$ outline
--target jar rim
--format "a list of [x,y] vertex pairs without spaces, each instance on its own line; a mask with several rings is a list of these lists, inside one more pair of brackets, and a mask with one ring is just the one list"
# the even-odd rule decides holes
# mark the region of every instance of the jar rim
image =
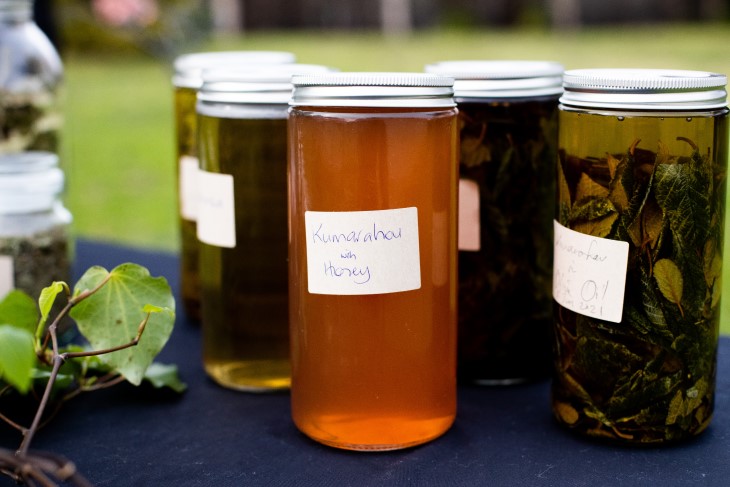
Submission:
[[290,106],[374,107],[454,107],[453,90],[454,78],[428,73],[390,72],[342,72],[334,73],[303,75],[296,75],[292,78],[293,90]]
[[727,77],[723,74],[701,71],[665,69],[581,69],[565,71],[563,78],[564,93],[559,102],[571,106],[615,108],[661,110],[672,109],[684,110],[722,108],[727,105]]

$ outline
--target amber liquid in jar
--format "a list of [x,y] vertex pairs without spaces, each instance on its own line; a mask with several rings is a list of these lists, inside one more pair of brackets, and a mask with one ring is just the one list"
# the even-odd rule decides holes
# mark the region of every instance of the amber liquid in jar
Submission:
[[200,273],[202,292],[202,332],[204,369],[216,381],[226,387],[254,392],[288,388],[290,383],[288,314],[286,137],[286,106],[282,118],[260,119],[221,118],[205,115],[199,116],[201,168],[205,171],[232,175],[234,180],[236,248],[224,248],[200,242]]
[[[457,123],[454,109],[311,109],[299,106],[290,113],[290,275],[290,319],[292,346],[292,416],[297,427],[308,436],[329,446],[357,450],[390,450],[421,444],[443,434],[454,421],[456,410],[456,256]],[[308,272],[305,211],[342,212],[397,209],[417,207],[421,281],[421,288],[409,291],[366,295],[313,294],[308,291]]]
[[[178,213],[181,242],[180,271],[180,291],[184,309],[187,315],[196,320],[200,320],[200,285],[198,273],[198,244],[196,232],[197,225],[195,220],[183,215],[181,203]],[[182,165],[186,163],[191,164],[198,160],[197,149],[196,90],[188,87],[176,87],[174,93],[177,165],[177,176],[179,181],[183,170]],[[190,197],[190,195],[179,194],[179,200]],[[183,193],[183,188],[178,184],[178,192]]]

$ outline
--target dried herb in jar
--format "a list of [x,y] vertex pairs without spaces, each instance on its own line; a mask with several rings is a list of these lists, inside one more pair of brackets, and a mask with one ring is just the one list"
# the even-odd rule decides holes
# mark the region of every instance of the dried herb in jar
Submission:
[[639,443],[663,442],[695,435],[706,428],[712,417],[716,367],[726,176],[724,163],[709,147],[698,147],[692,139],[675,137],[690,148],[691,156],[674,154],[660,139],[654,148],[643,147],[640,139],[628,141],[625,153],[605,154],[601,157],[582,157],[560,150],[557,219],[564,226],[588,235],[629,242],[629,254],[622,322],[615,323],[587,317],[555,304],[556,346],[556,379],[553,386],[553,408],[560,422],[589,435]]

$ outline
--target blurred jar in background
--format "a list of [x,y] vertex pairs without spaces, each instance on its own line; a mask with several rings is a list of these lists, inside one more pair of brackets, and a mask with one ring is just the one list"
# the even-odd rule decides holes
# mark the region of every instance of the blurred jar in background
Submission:
[[196,99],[197,93],[202,83],[202,74],[204,70],[219,67],[234,67],[238,69],[249,64],[252,69],[259,65],[284,64],[294,62],[294,55],[288,52],[270,51],[225,51],[184,54],[175,60],[173,77],[176,142],[179,218],[181,241],[181,273],[180,278],[183,306],[187,314],[194,319],[200,319],[200,286],[198,274],[198,245],[196,233],[197,203],[197,181],[196,177],[199,167],[197,148],[197,130]]

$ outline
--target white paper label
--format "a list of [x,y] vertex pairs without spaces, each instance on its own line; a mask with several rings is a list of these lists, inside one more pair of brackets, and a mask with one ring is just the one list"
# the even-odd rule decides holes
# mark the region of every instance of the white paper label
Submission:
[[2,300],[10,291],[14,289],[14,266],[12,257],[4,255],[0,255],[0,300]]
[[197,217],[198,195],[198,184],[197,177],[199,170],[199,160],[195,157],[185,155],[180,157],[179,164],[179,193],[181,217],[186,220],[196,221]]
[[475,181],[466,179],[459,179],[458,224],[458,249],[465,251],[480,251],[480,212],[479,189],[478,185]]
[[199,190],[198,207],[197,236],[201,242],[219,247],[234,248],[236,244],[234,197],[234,180],[232,175],[215,173],[199,170],[198,175]]
[[421,288],[421,278],[417,207],[399,209],[349,212],[305,212],[306,242],[308,273],[308,291],[313,294],[360,295],[392,293],[412,290]]
[[562,306],[576,312],[587,316],[617,323],[621,321],[622,317],[629,248],[628,242],[619,241],[596,237],[571,230],[554,221],[554,252],[553,297]]

